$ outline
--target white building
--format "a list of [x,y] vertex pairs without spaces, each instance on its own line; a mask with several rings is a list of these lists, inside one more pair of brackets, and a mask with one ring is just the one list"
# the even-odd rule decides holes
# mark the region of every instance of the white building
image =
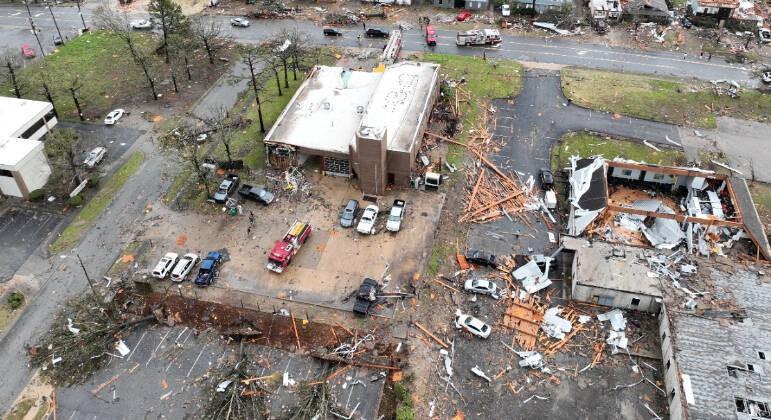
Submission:
[[0,138],[0,191],[3,195],[28,198],[31,192],[42,188],[46,183],[51,171],[44,152],[44,145],[41,141],[15,138]]
[[51,172],[44,150],[44,144],[39,140],[55,127],[58,121],[54,115],[52,104],[46,102],[6,97],[0,97],[0,194],[10,196],[28,198],[30,193],[43,187],[46,183]]
[[0,97],[0,138],[16,138],[38,140],[55,127],[58,121],[54,115],[52,103],[47,102],[7,97]]
[[622,10],[621,2],[618,0],[590,0],[589,5],[592,16],[594,20],[617,20],[620,18]]

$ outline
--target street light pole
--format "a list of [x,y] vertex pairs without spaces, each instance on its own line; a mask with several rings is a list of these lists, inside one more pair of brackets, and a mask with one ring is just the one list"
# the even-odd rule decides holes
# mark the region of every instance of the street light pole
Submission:
[[62,43],[64,43],[64,39],[61,33],[54,15],[52,7],[49,4],[48,8],[51,15],[60,40],[61,40]]
[[36,39],[41,51],[42,56],[44,57],[46,56],[45,51],[40,40],[38,36],[36,27],[35,26],[34,21],[29,8],[28,1],[24,0],[24,4],[28,13],[29,19],[30,24],[32,32]]
[[84,19],[83,16],[80,5],[81,0],[76,0],[76,4],[78,9],[78,13],[80,17],[83,24],[83,32],[85,32],[89,30],[89,29],[86,24]]

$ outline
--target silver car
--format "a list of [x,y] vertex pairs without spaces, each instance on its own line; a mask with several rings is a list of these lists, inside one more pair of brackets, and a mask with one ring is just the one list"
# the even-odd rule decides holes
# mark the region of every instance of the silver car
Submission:
[[500,290],[497,285],[493,282],[489,280],[485,279],[470,279],[465,281],[464,286],[464,290],[469,292],[488,295],[496,299],[500,299]]

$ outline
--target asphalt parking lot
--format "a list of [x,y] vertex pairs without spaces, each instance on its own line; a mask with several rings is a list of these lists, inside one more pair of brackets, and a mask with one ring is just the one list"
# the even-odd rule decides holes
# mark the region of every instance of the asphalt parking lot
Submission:
[[81,164],[92,149],[99,146],[105,147],[108,151],[100,166],[105,167],[120,159],[123,155],[145,131],[133,128],[127,125],[129,116],[125,116],[114,126],[106,126],[99,123],[95,124],[67,122],[60,122],[58,126],[62,128],[73,128],[78,134],[79,140],[74,148]]
[[37,209],[27,209],[13,206],[4,210],[0,208],[0,259],[0,282],[8,281],[35,250],[56,227],[63,215],[49,211]]

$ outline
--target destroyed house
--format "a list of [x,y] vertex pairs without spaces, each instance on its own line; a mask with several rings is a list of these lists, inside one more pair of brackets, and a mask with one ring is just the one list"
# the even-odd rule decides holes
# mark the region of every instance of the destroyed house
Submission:
[[669,22],[671,18],[667,4],[665,0],[631,0],[623,3],[623,14],[628,15],[641,20],[647,20],[654,19],[660,22]]
[[698,16],[704,16],[713,17],[719,19],[726,19],[731,18],[734,12],[740,5],[740,0],[690,0],[688,7],[692,14]]
[[608,242],[670,250],[685,244],[689,253],[698,253],[702,255],[722,254],[744,238],[749,238],[754,245],[757,256],[771,259],[768,239],[744,179],[695,168],[658,166],[620,159],[609,160],[599,157],[583,159],[575,157],[571,159],[570,178],[570,213],[567,225],[567,234],[571,236],[585,235],[600,237]]
[[388,184],[409,186],[415,170],[417,153],[434,104],[439,94],[439,65],[419,62],[401,62],[387,67],[383,72],[364,72],[338,67],[316,66],[298,89],[265,138],[266,160],[269,166],[284,169],[300,165],[309,158],[319,158],[323,174],[356,178],[363,193],[381,195]]
[[622,7],[620,0],[589,0],[589,6],[592,17],[595,20],[617,20],[621,17]]

